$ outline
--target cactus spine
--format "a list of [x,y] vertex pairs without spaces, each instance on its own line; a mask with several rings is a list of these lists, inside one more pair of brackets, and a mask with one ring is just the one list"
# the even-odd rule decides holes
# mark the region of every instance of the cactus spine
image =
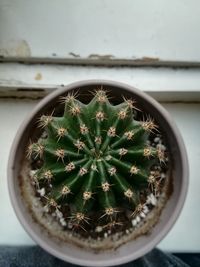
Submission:
[[47,133],[47,137],[42,137],[36,142],[29,145],[28,150],[28,155],[33,159],[41,159],[43,163],[37,170],[34,176],[38,186],[45,188],[45,194],[43,198],[48,206],[52,210],[62,210],[68,206],[68,215],[65,219],[70,221],[73,227],[78,227],[84,229],[85,225],[90,225],[94,214],[98,214],[99,224],[120,225],[118,219],[118,215],[127,209],[131,211],[133,217],[142,207],[141,192],[150,187],[152,191],[156,190],[157,177],[151,168],[154,163],[161,164],[164,159],[164,152],[160,149],[150,146],[147,141],[151,132],[155,130],[157,127],[152,119],[148,119],[144,121],[138,121],[134,119],[135,101],[126,98],[121,104],[115,105],[111,104],[104,90],[100,89],[95,92],[93,98],[89,104],[83,104],[72,94],[68,94],[63,100],[65,105],[63,117],[55,117],[42,115],[39,121],[39,125]]

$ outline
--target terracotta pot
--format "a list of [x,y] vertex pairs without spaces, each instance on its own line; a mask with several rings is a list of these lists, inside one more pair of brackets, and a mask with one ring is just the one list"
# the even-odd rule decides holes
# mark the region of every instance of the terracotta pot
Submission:
[[[90,80],[71,84],[50,94],[46,97],[36,106],[32,112],[26,119],[20,127],[13,143],[9,158],[8,169],[8,183],[10,196],[14,209],[19,220],[25,229],[35,242],[47,251],[62,260],[76,264],[90,266],[109,266],[121,264],[135,259],[142,256],[156,246],[164,237],[172,227],[177,219],[180,213],[184,203],[188,186],[188,162],[185,147],[181,136],[173,120],[165,109],[158,103],[148,95],[130,86],[116,82],[100,80]],[[114,250],[102,251],[95,253],[90,249],[77,247],[76,245],[65,242],[61,242],[52,237],[35,219],[29,208],[33,203],[27,204],[22,193],[20,176],[22,171],[26,148],[31,136],[35,131],[36,121],[41,114],[45,114],[48,110],[54,106],[60,96],[65,95],[69,91],[73,89],[79,89],[81,93],[83,102],[85,93],[100,85],[109,90],[115,101],[122,95],[134,98],[142,109],[151,114],[159,124],[165,136],[171,157],[172,166],[172,176],[173,190],[160,216],[158,221],[148,235],[142,235],[131,241],[125,243]]]

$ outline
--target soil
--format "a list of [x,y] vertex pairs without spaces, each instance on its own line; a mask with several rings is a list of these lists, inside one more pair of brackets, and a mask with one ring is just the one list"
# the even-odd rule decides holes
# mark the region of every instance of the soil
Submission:
[[46,235],[49,236],[57,242],[62,245],[62,243],[72,243],[72,244],[85,249],[92,249],[96,253],[98,253],[105,250],[116,249],[123,244],[130,241],[135,239],[142,235],[150,234],[155,224],[157,224],[163,209],[165,206],[173,190],[173,186],[172,181],[171,172],[168,171],[165,180],[165,182],[162,188],[162,192],[154,203],[149,203],[150,210],[147,215],[134,226],[129,221],[123,229],[116,228],[118,229],[111,232],[105,231],[103,236],[92,236],[88,231],[86,236],[81,235],[72,229],[64,228],[60,223],[50,212],[46,211],[40,197],[37,197],[34,187],[30,182],[30,177],[28,174],[30,171],[30,165],[26,159],[23,163],[23,167],[19,177],[20,186],[21,190],[21,194],[27,209],[28,209],[33,221],[38,223],[42,227],[41,232]]

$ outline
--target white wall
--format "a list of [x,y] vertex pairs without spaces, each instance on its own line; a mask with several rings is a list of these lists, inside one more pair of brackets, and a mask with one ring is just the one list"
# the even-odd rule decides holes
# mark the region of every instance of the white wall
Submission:
[[0,0],[0,55],[6,57],[45,58],[65,60],[75,59],[76,60],[83,59],[107,61],[122,59],[122,62],[127,61],[142,60],[148,64],[148,62],[155,63],[159,60],[164,61],[181,61],[200,62],[200,34],[199,30],[200,20],[200,1],[196,0],[175,0],[171,1],[163,0],[92,0],[58,0],[54,1],[46,0],[35,1],[29,0]]

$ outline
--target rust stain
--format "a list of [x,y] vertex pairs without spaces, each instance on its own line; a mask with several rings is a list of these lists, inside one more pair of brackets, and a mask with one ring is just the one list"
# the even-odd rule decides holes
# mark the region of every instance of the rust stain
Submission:
[[91,54],[87,57],[90,59],[105,60],[109,60],[114,58],[114,56],[110,54],[101,55],[97,54]]
[[35,76],[35,80],[39,81],[40,80],[42,79],[42,74],[41,73],[37,73]]

